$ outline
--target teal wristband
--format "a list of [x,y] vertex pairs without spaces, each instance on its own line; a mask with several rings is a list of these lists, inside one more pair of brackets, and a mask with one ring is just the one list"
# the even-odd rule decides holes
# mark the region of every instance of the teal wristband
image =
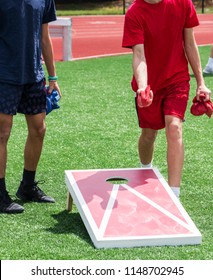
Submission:
[[58,76],[48,76],[48,81],[57,81],[58,80]]

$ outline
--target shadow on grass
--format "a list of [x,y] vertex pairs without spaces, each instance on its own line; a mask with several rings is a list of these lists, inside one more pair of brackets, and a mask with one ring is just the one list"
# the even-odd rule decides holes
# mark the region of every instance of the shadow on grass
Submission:
[[57,214],[52,215],[52,216],[57,222],[57,224],[53,225],[55,226],[46,230],[54,234],[74,234],[76,235],[85,241],[90,245],[94,247],[82,220],[79,213],[71,213],[66,210],[63,211]]

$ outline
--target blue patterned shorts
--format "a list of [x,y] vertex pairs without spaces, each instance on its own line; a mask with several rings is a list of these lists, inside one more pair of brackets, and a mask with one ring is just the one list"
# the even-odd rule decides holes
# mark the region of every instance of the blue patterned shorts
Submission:
[[4,83],[0,83],[0,113],[11,115],[15,115],[17,112],[28,115],[33,115],[41,113],[46,111],[46,99],[45,84],[45,80],[40,81],[42,82],[37,83],[22,85],[16,85]]

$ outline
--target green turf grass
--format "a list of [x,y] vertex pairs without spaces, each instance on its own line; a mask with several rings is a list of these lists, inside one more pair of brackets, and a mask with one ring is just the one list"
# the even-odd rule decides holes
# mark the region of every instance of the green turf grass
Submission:
[[93,3],[83,3],[83,5],[75,4],[71,4],[59,5],[55,8],[57,8],[57,16],[70,16],[89,15],[119,15],[123,14],[123,8],[122,6],[112,5],[108,3],[107,4],[99,3],[101,4]]
[[[95,249],[75,206],[72,213],[66,213],[66,196],[67,190],[64,180],[64,170],[68,169],[119,168],[139,167],[137,148],[137,142],[140,131],[138,127],[134,106],[133,94],[130,88],[131,71],[131,55],[69,62],[57,62],[57,72],[63,97],[60,102],[61,108],[50,113],[46,118],[47,132],[42,155],[37,174],[37,179],[46,181],[42,189],[57,200],[55,204],[24,203],[25,213],[18,215],[10,215],[0,214],[1,229],[0,234],[0,259],[38,259],[42,260],[49,259],[61,260],[68,259],[134,259],[191,259],[210,260],[213,256],[212,190],[213,142],[213,121],[206,116],[194,117],[189,112],[191,101],[195,93],[196,84],[193,75],[191,81],[191,94],[184,125],[185,153],[185,162],[181,194],[181,200],[184,207],[202,233],[203,241],[201,245],[192,246],[150,247],[114,249]],[[18,115],[14,119],[14,124],[8,148],[8,159],[7,180],[8,190],[14,195],[21,179],[23,160],[23,150],[26,133],[24,116]],[[154,164],[166,178],[166,152],[165,133],[163,129],[158,135],[154,160]],[[209,47],[201,47],[200,51],[202,59],[203,67],[207,61],[209,53]],[[213,90],[213,77],[204,77],[208,86]]]

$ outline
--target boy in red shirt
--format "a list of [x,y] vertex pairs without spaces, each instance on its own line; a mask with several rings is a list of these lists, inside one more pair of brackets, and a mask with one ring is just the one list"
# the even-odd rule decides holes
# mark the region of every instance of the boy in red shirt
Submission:
[[143,167],[151,167],[152,163],[154,148],[154,143],[159,129],[165,128],[166,132],[167,145],[168,183],[178,198],[179,197],[182,172],[184,157],[184,149],[182,137],[182,123],[187,105],[190,87],[189,82],[190,79],[188,67],[189,62],[197,82],[196,96],[199,101],[200,92],[205,93],[205,100],[210,100],[210,91],[205,85],[202,73],[200,59],[196,43],[194,37],[193,28],[199,24],[195,9],[191,0],[135,0],[129,8],[125,17],[123,40],[122,46],[132,48],[133,54],[133,70],[132,89],[136,92],[136,96],[150,87],[149,98],[151,104],[145,107],[138,106],[138,102],[136,102],[136,107],[138,116],[139,124],[142,130],[138,145],[140,161]]

